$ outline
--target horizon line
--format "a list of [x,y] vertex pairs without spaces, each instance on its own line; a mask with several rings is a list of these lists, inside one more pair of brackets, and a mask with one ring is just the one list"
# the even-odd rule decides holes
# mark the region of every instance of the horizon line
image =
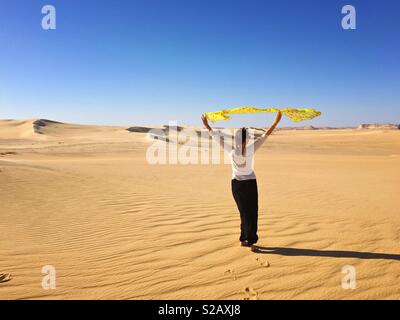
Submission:
[[[0,118],[0,121],[21,121],[19,122],[30,121],[34,122],[37,121],[47,121],[51,123],[60,124],[72,124],[86,126],[96,126],[119,127],[127,127],[127,129],[137,126],[137,127],[152,126],[161,126],[165,127],[170,126],[171,122],[179,123],[173,119],[167,124],[159,124],[155,123],[151,124],[125,125],[121,124],[117,125],[116,124],[92,123],[70,122],[66,122],[58,120],[54,120],[46,118],[26,118],[24,119]],[[277,127],[276,130],[295,129],[304,129],[308,128],[313,129],[354,129],[371,126],[375,126],[379,127],[390,126],[397,127],[397,129],[400,129],[400,123],[379,122],[371,123],[361,123],[357,125],[351,126],[332,126],[328,125],[324,126],[317,126],[310,124],[289,126],[285,126]],[[202,127],[201,123],[200,125],[181,124],[180,127]],[[236,128],[238,127],[219,126],[215,126],[214,129],[227,129]],[[262,128],[251,126],[249,126],[250,129],[263,130]]]

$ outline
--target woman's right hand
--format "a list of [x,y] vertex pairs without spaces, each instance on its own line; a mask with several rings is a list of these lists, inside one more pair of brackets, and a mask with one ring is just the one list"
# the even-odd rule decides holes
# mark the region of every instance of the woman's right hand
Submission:
[[204,125],[208,130],[211,130],[211,127],[209,126],[207,117],[204,115],[202,115],[201,118]]
[[276,118],[276,122],[279,122],[281,120],[282,116],[282,112],[280,111],[278,111]]

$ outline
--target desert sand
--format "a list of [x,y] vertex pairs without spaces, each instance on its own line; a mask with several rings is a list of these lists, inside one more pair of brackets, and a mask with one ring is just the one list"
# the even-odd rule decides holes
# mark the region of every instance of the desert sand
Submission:
[[[400,130],[285,130],[274,132],[256,155],[256,170],[259,192],[259,248],[257,254],[239,246],[239,215],[230,190],[231,169],[229,165],[151,165],[145,160],[146,149],[154,142],[146,137],[145,128],[136,128],[76,125],[40,120],[0,120],[0,299],[400,299]],[[45,264],[56,267],[56,290],[43,290],[42,285],[42,268]],[[343,266],[353,266],[356,271],[356,289],[343,289]]]

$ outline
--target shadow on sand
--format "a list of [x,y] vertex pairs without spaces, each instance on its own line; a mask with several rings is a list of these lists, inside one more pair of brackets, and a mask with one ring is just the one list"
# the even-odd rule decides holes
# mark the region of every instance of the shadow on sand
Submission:
[[11,275],[9,274],[0,274],[0,283],[2,283],[7,282],[11,280]]
[[273,254],[285,256],[299,256],[322,257],[347,258],[370,259],[396,260],[400,261],[400,255],[396,254],[376,253],[367,252],[349,251],[327,250],[319,250],[307,249],[293,248],[271,247],[264,247],[253,245],[252,251],[256,253],[267,254]]

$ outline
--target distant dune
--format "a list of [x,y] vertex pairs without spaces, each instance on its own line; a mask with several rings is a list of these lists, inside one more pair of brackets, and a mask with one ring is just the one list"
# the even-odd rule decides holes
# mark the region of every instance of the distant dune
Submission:
[[16,120],[0,120],[0,139],[25,139],[34,138],[38,133],[40,128],[35,123],[39,120],[24,120],[20,121]]
[[306,126],[298,127],[293,128],[296,130],[315,130],[319,129],[319,128],[309,125]]
[[281,127],[277,129],[280,130],[331,130],[348,129],[355,129],[355,127],[330,127],[326,126],[322,127],[318,127],[309,125],[305,126],[296,126],[298,127],[293,126]]
[[[89,137],[101,133],[108,133],[110,138],[123,135],[127,133],[147,133],[153,129],[157,129],[161,130],[167,135],[170,129],[168,125],[144,126],[134,126],[130,127],[116,126],[108,126],[88,125],[72,124],[46,119],[29,119],[27,120],[0,120],[0,139],[23,139],[46,140],[58,137],[71,138]],[[309,124],[305,126],[298,126],[282,127],[278,128],[279,131],[292,130],[329,130],[352,129],[357,127],[316,127]],[[394,124],[361,124],[356,128],[361,129],[367,129],[396,130],[400,129],[400,125]],[[198,126],[191,126],[189,127],[177,126],[177,131],[179,132],[186,128],[193,129],[199,132],[205,128]],[[217,127],[214,129],[223,129],[223,127]],[[260,128],[251,128],[258,130]]]
[[37,141],[43,141],[72,140],[108,140],[125,138],[129,138],[129,132],[126,130],[132,130],[121,126],[109,126],[89,125],[73,124],[44,119],[31,119],[27,120],[0,120],[0,139],[23,139]]

